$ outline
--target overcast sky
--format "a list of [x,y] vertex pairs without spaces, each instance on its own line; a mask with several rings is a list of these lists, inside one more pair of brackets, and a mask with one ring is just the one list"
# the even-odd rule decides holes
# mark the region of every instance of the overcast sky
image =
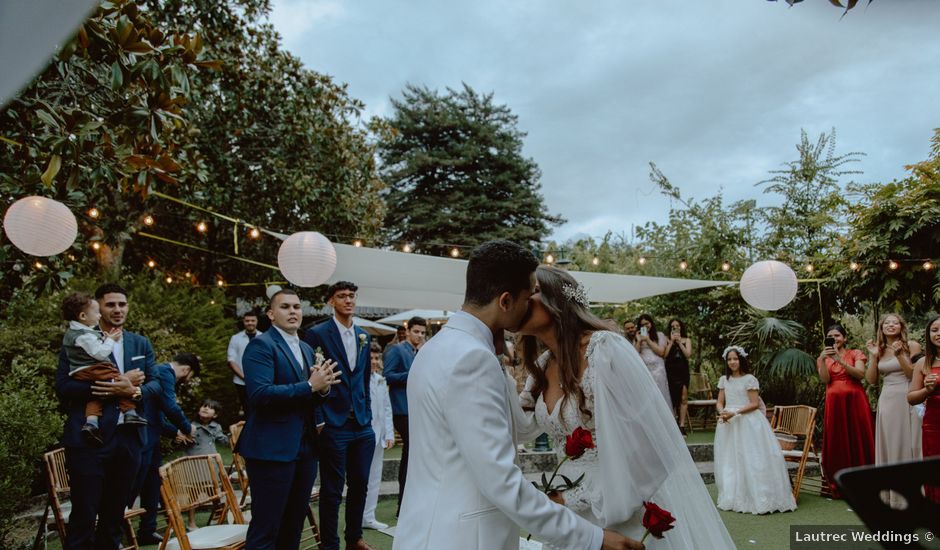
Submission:
[[272,21],[282,35],[285,47],[311,68],[349,84],[350,95],[365,102],[368,116],[389,114],[389,97],[399,97],[407,82],[441,90],[467,83],[479,92],[492,92],[518,116],[520,129],[527,133],[525,152],[541,167],[543,192],[549,210],[568,219],[553,235],[561,241],[579,235],[601,236],[609,230],[629,236],[632,226],[666,219],[670,203],[650,184],[648,162],[653,161],[687,197],[703,198],[723,189],[728,201],[750,198],[769,203],[755,184],[786,161],[795,160],[801,127],[814,139],[835,126],[839,152],[865,151],[858,182],[881,182],[905,176],[903,166],[926,158],[934,128],[940,126],[940,0],[876,0],[845,15],[826,0],[808,0],[790,9],[786,3],[757,0],[597,0],[581,2],[556,0],[275,0]]

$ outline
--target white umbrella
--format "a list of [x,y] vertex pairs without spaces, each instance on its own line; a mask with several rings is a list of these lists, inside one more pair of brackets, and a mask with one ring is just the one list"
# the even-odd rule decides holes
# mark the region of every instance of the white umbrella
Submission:
[[368,333],[373,336],[378,336],[392,334],[396,333],[396,328],[391,326],[371,321],[358,317],[353,316],[353,322],[354,324],[364,329]]
[[449,317],[453,315],[454,311],[442,310],[415,309],[402,312],[379,320],[380,323],[384,323],[398,325],[402,325],[413,317],[421,317],[428,321],[446,321]]

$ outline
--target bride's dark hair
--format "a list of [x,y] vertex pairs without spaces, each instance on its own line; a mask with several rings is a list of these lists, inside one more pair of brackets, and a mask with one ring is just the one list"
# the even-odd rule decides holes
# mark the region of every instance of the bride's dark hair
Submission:
[[[591,417],[592,413],[585,408],[585,397],[580,385],[581,373],[581,340],[585,331],[610,330],[606,323],[591,313],[586,304],[580,303],[577,293],[578,283],[572,276],[562,269],[546,266],[539,266],[535,272],[540,291],[541,302],[552,319],[561,357],[556,357],[562,382],[563,398],[557,406],[564,406],[565,401],[572,395],[576,396],[582,416]],[[524,336],[519,339],[524,365],[528,373],[533,376],[535,383],[530,393],[535,401],[548,385],[545,373],[536,363],[540,349],[537,339],[533,336]],[[564,292],[567,285],[569,296]],[[587,296],[581,295],[585,301]]]

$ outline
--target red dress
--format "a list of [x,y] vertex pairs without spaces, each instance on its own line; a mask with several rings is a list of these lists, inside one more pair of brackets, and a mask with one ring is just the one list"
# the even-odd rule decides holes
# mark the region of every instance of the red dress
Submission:
[[[835,483],[835,474],[845,468],[873,464],[875,459],[872,413],[867,396],[860,381],[847,373],[844,367],[833,359],[826,357],[825,361],[830,378],[826,391],[822,450],[822,467],[830,486],[833,497],[840,498]],[[859,350],[846,349],[840,355],[845,364],[854,365],[857,360],[865,360],[865,355]]]
[[[922,431],[923,437],[922,441],[923,457],[940,455],[940,391],[935,387],[934,391],[929,395],[926,401],[926,410],[922,425]],[[940,487],[934,486],[927,486],[926,491],[927,497],[936,502],[940,502]],[[932,374],[940,376],[940,366],[933,366],[931,370]]]

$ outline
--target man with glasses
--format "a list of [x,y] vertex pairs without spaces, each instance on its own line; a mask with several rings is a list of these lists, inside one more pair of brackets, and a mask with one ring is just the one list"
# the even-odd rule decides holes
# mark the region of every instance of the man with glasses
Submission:
[[362,538],[362,521],[371,463],[374,454],[375,436],[371,424],[370,377],[370,338],[364,330],[353,324],[357,286],[349,281],[340,281],[327,288],[327,303],[335,310],[332,318],[307,331],[304,339],[310,346],[338,364],[341,380],[321,406],[325,424],[319,440],[321,481],[319,510],[321,537],[324,550],[339,550],[338,521],[339,508],[343,492],[343,486],[347,484],[345,547],[351,550],[372,550]]

